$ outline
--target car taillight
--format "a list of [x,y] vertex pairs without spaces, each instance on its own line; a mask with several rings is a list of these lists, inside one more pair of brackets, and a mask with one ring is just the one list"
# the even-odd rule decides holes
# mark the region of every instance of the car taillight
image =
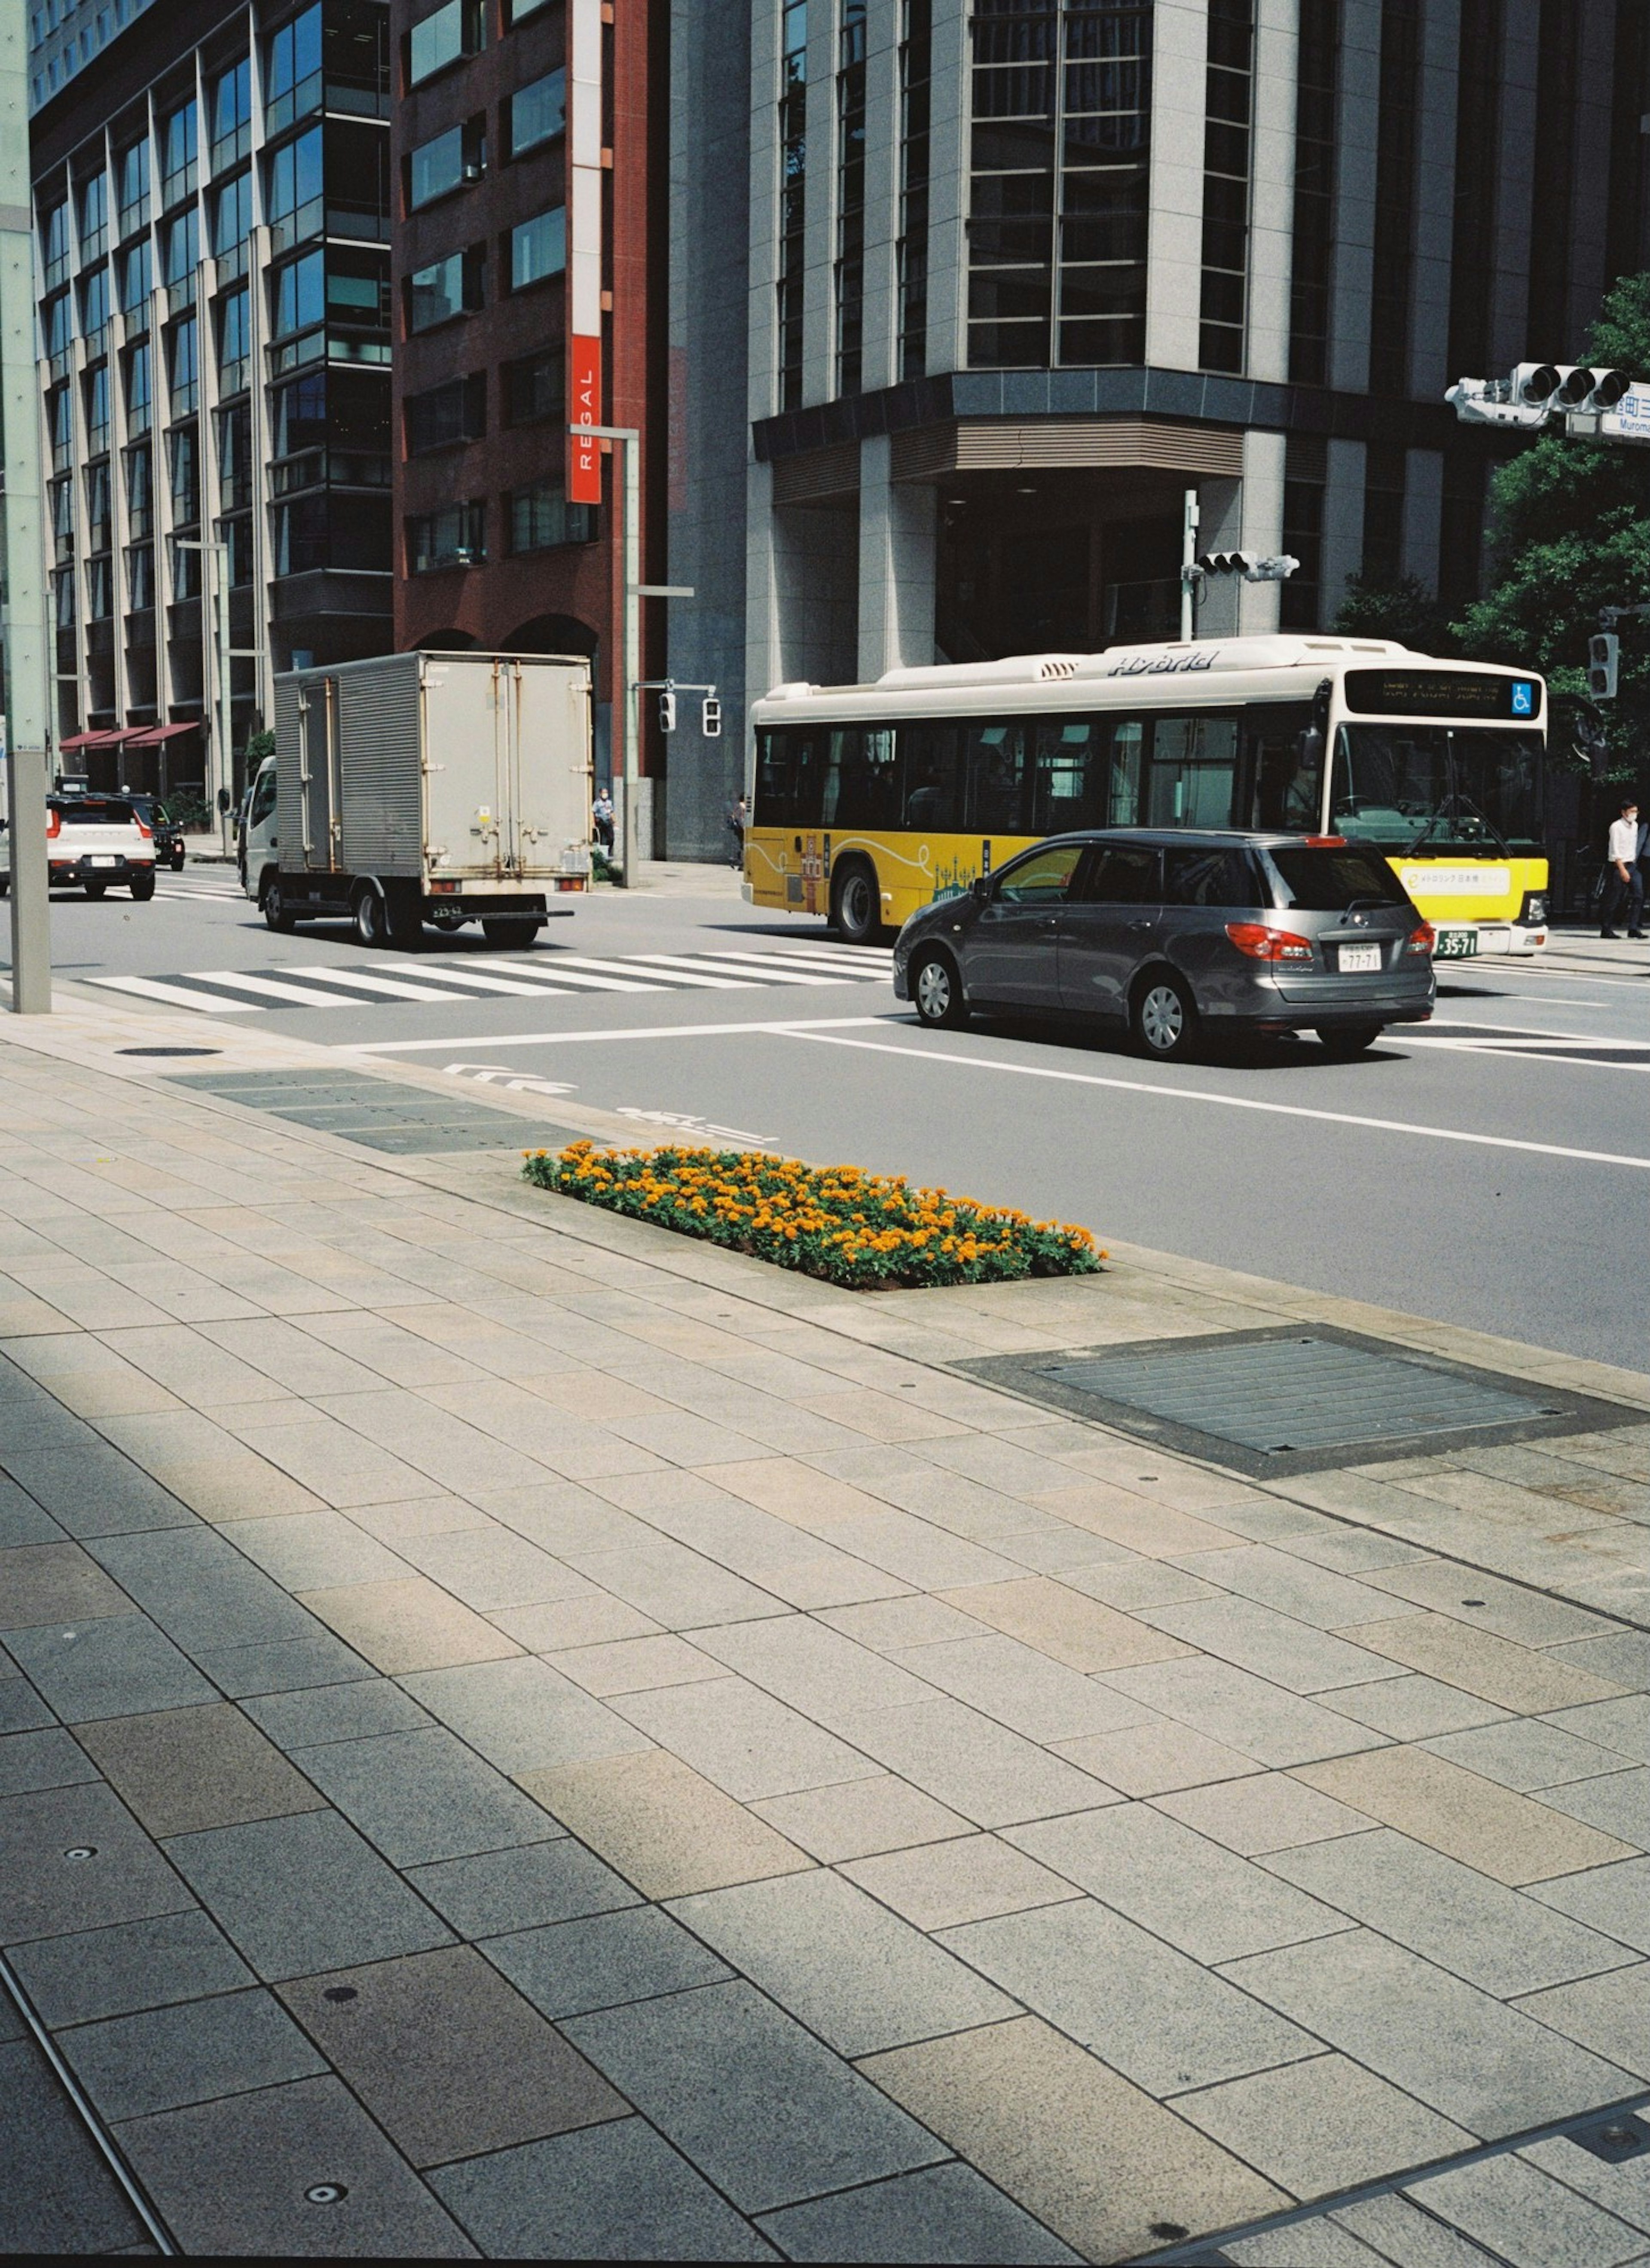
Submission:
[[1249,957],[1266,961],[1310,962],[1314,957],[1311,941],[1298,934],[1256,923],[1241,922],[1226,924],[1226,934],[1241,953]]
[[1403,949],[1407,955],[1432,955],[1436,944],[1436,932],[1433,924],[1423,923],[1411,933]]
[[1330,848],[1345,847],[1347,838],[1336,835],[1309,835],[1305,839],[1309,847]]
[[61,833],[62,814],[54,809],[48,809],[48,815],[47,832],[48,839],[55,838]]

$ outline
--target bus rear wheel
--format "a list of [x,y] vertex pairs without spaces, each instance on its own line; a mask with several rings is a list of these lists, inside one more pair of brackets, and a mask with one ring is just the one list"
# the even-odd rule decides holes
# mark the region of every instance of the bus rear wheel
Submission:
[[873,944],[880,935],[880,902],[874,870],[862,859],[852,859],[838,866],[832,880],[830,923],[845,942],[856,945]]

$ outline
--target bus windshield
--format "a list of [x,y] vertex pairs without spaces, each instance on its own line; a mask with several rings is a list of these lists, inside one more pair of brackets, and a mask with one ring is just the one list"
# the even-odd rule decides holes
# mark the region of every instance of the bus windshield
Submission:
[[1394,722],[1341,725],[1337,732],[1332,768],[1330,827],[1350,840],[1377,845],[1389,855],[1441,856],[1531,850],[1539,843],[1542,737],[1536,733]]

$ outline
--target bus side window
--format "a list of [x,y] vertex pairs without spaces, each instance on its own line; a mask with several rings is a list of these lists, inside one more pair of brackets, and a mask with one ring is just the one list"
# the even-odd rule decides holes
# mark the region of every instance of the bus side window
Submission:
[[903,798],[902,824],[910,828],[938,834],[962,832],[964,817],[959,729],[953,724],[924,722],[899,726],[897,735],[900,755],[899,773]]
[[1035,725],[1034,718],[1014,718],[983,721],[963,725],[962,732],[967,754],[969,828],[984,834],[1022,834],[1028,831],[1027,814]]
[[1132,826],[1140,822],[1140,792],[1145,731],[1144,719],[1121,718],[1111,721],[1103,822],[1110,826]]
[[1146,816],[1148,825],[1225,828],[1232,824],[1239,725],[1236,717],[1186,712],[1155,718]]
[[1099,774],[1098,748],[1103,725],[1100,719],[1051,718],[1041,719],[1037,730],[1033,828],[1038,834],[1055,834],[1094,822]]
[[1252,786],[1250,825],[1262,829],[1312,833],[1321,826],[1323,754],[1322,733],[1315,730],[1310,704],[1292,703],[1250,710],[1246,719]]

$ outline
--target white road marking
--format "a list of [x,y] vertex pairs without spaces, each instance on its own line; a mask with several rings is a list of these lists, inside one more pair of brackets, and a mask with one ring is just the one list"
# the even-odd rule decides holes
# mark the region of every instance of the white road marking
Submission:
[[210,1013],[232,1014],[258,1012],[255,1003],[225,999],[194,991],[155,979],[127,976],[126,977],[92,977],[85,981],[99,987]]
[[690,957],[653,954],[631,957],[645,971],[650,967],[659,967],[662,974],[668,973],[676,981],[708,989],[750,989],[756,980],[749,976],[737,977],[712,973],[703,962]]
[[[828,988],[853,979],[832,971],[829,973],[818,968],[804,969],[786,961],[756,954],[745,955],[720,951],[701,956],[680,956],[681,965],[708,968],[736,976],[756,976],[773,983]],[[651,959],[663,959],[667,956],[647,956]]]
[[474,989],[485,993],[531,998],[541,992],[565,989],[554,985],[496,976],[490,968],[486,972],[440,963],[389,961],[387,965],[421,983]]
[[293,975],[343,988],[356,987],[373,996],[383,995],[429,1004],[451,1005],[453,996],[440,990],[438,985],[418,984],[372,973],[316,965],[293,968]]
[[224,970],[186,972],[188,976],[202,983],[223,986],[232,990],[239,990],[301,1005],[335,1007],[354,1005],[335,992],[323,992],[313,987],[291,983],[250,973]]
[[635,1028],[610,1027],[596,1030],[556,1031],[413,1040],[334,1043],[333,1053],[369,1055],[470,1048],[491,1049],[527,1046],[610,1042],[662,1038],[720,1036],[748,1034],[875,1027],[884,1025],[888,1019],[868,1015],[811,1020],[742,1021]]
[[648,969],[634,968],[634,959],[616,960],[584,956],[564,956],[558,953],[556,964],[559,975],[564,957],[570,976],[576,968],[600,973],[606,979],[604,989],[626,990],[639,992],[657,991],[667,989],[672,983],[693,981],[713,988],[716,980],[702,977],[691,980],[671,977],[663,971],[652,976],[651,982],[637,981],[650,976]]

